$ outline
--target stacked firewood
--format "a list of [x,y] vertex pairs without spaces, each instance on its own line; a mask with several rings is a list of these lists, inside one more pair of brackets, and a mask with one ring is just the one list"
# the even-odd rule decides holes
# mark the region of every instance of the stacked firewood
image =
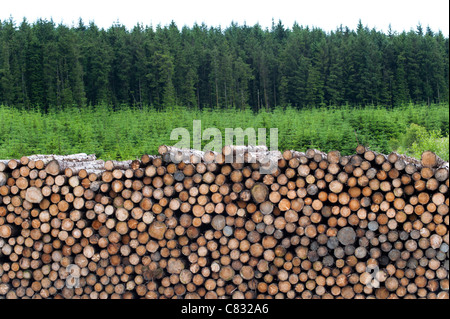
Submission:
[[219,153],[160,146],[159,156],[143,155],[140,160],[118,162],[97,160],[93,155],[79,154],[66,156],[36,155],[15,160],[0,161],[0,298],[208,298],[261,299],[265,298],[308,299],[331,298],[359,299],[366,298],[449,298],[449,195],[449,166],[432,152],[425,152],[420,161],[394,153],[385,156],[358,145],[355,155],[343,156],[337,151],[326,153],[311,149],[304,153],[290,150],[282,152],[270,151],[264,146],[227,146]]

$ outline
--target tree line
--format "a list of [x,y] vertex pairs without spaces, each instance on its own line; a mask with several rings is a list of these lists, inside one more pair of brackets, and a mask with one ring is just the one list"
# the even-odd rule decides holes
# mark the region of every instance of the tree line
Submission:
[[415,30],[396,32],[389,29],[386,33],[366,27],[360,21],[355,30],[341,26],[330,32],[297,24],[288,29],[280,21],[265,29],[258,25],[250,26],[233,23],[225,28],[197,24],[180,28],[173,22],[169,25],[152,27],[139,24],[130,29],[117,22],[107,29],[100,28],[93,22],[86,24],[80,19],[77,26],[56,25],[52,20],[40,19],[32,23],[24,19],[19,25],[12,18],[0,22],[0,104],[39,109],[46,112],[49,108],[78,107],[103,103],[117,107],[125,105],[139,107],[148,105],[158,108],[175,105],[202,108],[250,107],[255,110],[284,106],[301,107],[331,105],[373,105],[394,106],[406,103],[440,103],[449,101],[449,39],[439,32],[418,25]]

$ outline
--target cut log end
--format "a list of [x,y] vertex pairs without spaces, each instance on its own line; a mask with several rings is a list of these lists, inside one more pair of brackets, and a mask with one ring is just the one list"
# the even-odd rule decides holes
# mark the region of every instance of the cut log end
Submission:
[[337,236],[340,243],[345,246],[354,244],[356,240],[356,234],[355,230],[351,227],[346,227],[338,231],[338,236]]
[[167,226],[163,223],[158,221],[154,221],[149,227],[148,232],[150,236],[156,239],[161,240],[164,238],[164,235],[167,229]]
[[261,203],[268,199],[267,198],[269,194],[269,190],[267,186],[265,184],[259,183],[257,183],[252,187],[251,192],[253,199],[256,203]]
[[41,189],[36,187],[29,187],[26,191],[25,198],[28,202],[32,203],[36,203],[36,204],[40,203],[43,199],[43,195]]
[[163,155],[167,153],[168,151],[168,146],[164,145],[162,145],[158,147],[158,153],[161,155]]
[[48,163],[47,163],[45,167],[45,171],[46,173],[51,175],[54,176],[58,175],[60,172],[60,166],[58,161],[57,160],[53,160]]
[[426,151],[422,153],[421,160],[421,164],[425,167],[430,167],[428,168],[436,167],[438,162],[438,159],[435,153],[430,151]]
[[7,225],[3,225],[1,226],[0,227],[0,237],[3,238],[9,238],[12,234],[12,230],[11,226]]

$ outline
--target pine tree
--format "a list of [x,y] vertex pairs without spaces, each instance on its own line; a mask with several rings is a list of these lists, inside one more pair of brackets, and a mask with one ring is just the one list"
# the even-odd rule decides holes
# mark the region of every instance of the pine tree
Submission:
[[3,48],[0,49],[1,56],[0,57],[0,104],[12,105],[14,101],[14,93],[13,78],[10,67],[10,51],[9,47],[8,42],[4,41]]
[[158,107],[177,104],[190,107],[250,107],[255,110],[291,105],[297,107],[329,105],[381,105],[394,107],[409,102],[420,103],[449,102],[449,40],[443,34],[418,25],[415,31],[397,33],[389,29],[387,34],[375,29],[369,30],[360,20],[355,30],[341,26],[330,32],[294,24],[290,30],[279,21],[265,30],[258,24],[253,26],[233,24],[225,28],[194,24],[192,28],[185,26],[180,30],[174,22],[166,26],[143,26],[139,24],[129,30],[118,22],[107,29],[100,29],[92,22],[87,25],[80,19],[75,27],[56,25],[53,21],[40,19],[31,24],[24,19],[18,26],[11,19],[0,22],[0,102],[19,107],[36,107],[43,111],[53,107],[66,108],[100,104],[138,106],[142,109],[146,104]]

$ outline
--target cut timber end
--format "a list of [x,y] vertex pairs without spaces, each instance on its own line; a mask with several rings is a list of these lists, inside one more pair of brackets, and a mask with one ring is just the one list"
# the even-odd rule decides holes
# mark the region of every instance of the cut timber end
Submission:
[[364,154],[366,151],[366,149],[364,145],[358,145],[356,149],[356,153],[360,155]]
[[[440,182],[444,182],[447,178],[448,180],[449,174],[448,164],[447,162],[447,167],[442,167],[438,169],[435,173],[435,178]],[[0,187],[1,185],[1,180],[0,182]]]
[[140,161],[138,160],[133,160],[130,165],[130,166],[132,170],[136,170],[140,168]]
[[260,203],[264,202],[267,198],[269,194],[269,190],[267,186],[265,184],[259,183],[257,183],[252,187],[251,192],[253,199],[256,203]]
[[221,231],[226,225],[226,220],[224,216],[222,215],[217,215],[212,219],[211,223],[212,227],[216,230]]
[[3,225],[1,226],[0,227],[0,237],[3,238],[9,238],[12,234],[12,230],[11,226],[7,225]]
[[114,165],[113,161],[109,160],[105,162],[104,166],[105,170],[110,171],[112,171],[114,169]]
[[169,150],[169,146],[163,145],[162,145],[158,147],[158,152],[161,156],[162,155],[168,152]]
[[328,162],[332,164],[338,164],[341,156],[339,151],[330,151],[327,155]]
[[31,203],[40,203],[43,199],[43,195],[41,189],[36,187],[31,187],[27,189],[25,197],[26,200]]
[[435,153],[434,153],[430,151],[426,151],[422,153],[421,160],[421,164],[425,167],[433,167],[437,166],[437,163],[438,159]]
[[167,229],[167,226],[163,223],[158,221],[154,221],[149,227],[148,232],[150,236],[156,239],[161,240],[164,238],[164,235]]
[[45,172],[47,172],[47,174],[54,176],[58,175],[60,172],[60,166],[57,160],[53,160],[48,163],[47,164],[45,168]]
[[342,183],[337,180],[333,180],[329,185],[329,188],[332,192],[337,194],[342,192],[343,188],[344,187]]
[[356,239],[356,234],[355,230],[351,227],[345,227],[339,231],[337,236],[340,243],[345,246],[350,245],[355,243]]

